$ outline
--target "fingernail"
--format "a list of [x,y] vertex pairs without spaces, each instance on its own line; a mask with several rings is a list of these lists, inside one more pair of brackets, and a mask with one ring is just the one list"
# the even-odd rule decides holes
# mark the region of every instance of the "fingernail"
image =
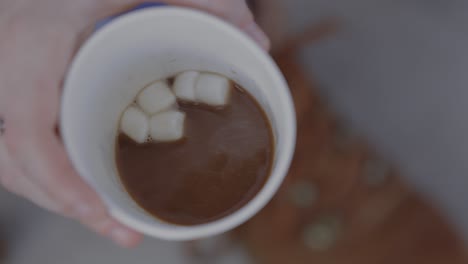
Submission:
[[110,234],[112,239],[112,240],[120,246],[125,247],[130,247],[131,245],[131,233],[128,231],[122,228],[113,228]]
[[259,27],[256,23],[252,23],[251,25],[245,28],[245,32],[255,40],[263,49],[268,50],[269,50],[270,46],[270,42],[268,37],[266,35]]

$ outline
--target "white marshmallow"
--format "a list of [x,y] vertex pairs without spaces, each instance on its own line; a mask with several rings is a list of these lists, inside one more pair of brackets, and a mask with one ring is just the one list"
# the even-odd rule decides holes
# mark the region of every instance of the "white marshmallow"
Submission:
[[196,84],[195,89],[195,94],[197,101],[213,106],[223,106],[227,104],[229,99],[231,86],[230,80],[222,76],[217,74],[207,73],[202,73],[199,77]]
[[144,143],[149,135],[149,119],[143,111],[133,106],[129,106],[125,111],[122,116],[120,123],[120,128],[122,132],[128,136],[133,140],[138,143]]
[[170,89],[168,85],[165,81],[157,81],[149,86],[142,90],[137,97],[137,102],[140,107],[147,113],[151,115],[168,109],[173,106],[176,102],[176,97]]
[[195,86],[197,81],[200,74],[199,72],[195,71],[186,71],[176,76],[173,87],[174,92],[177,98],[178,98],[185,101],[195,102],[196,101],[195,90]]
[[151,117],[150,122],[150,135],[154,141],[175,141],[180,139],[184,136],[185,118],[185,113],[178,111],[171,110],[169,111],[157,114]]

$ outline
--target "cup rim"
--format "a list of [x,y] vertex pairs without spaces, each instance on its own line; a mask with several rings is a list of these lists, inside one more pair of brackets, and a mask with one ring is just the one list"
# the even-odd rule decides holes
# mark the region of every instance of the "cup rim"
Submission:
[[[73,165],[79,156],[70,142],[67,123],[68,119],[67,102],[72,99],[69,95],[70,77],[80,68],[85,66],[82,62],[85,54],[88,50],[92,50],[103,43],[108,35],[115,34],[125,25],[136,23],[150,23],[154,17],[163,15],[177,19],[185,19],[194,22],[200,22],[212,24],[220,28],[227,34],[238,40],[244,47],[250,51],[263,66],[274,81],[280,87],[278,96],[285,105],[286,126],[282,127],[284,133],[285,143],[284,151],[278,154],[276,166],[260,191],[246,204],[234,212],[218,220],[201,225],[189,226],[181,226],[175,225],[170,229],[145,223],[128,214],[117,205],[102,197],[111,215],[124,224],[142,233],[163,239],[176,241],[197,239],[214,235],[228,231],[242,224],[251,218],[257,213],[268,203],[279,188],[287,174],[293,157],[296,140],[296,119],[294,106],[288,86],[283,75],[270,56],[264,51],[252,40],[243,33],[233,26],[211,15],[191,9],[179,7],[167,6],[163,7],[151,8],[136,11],[120,16],[98,31],[86,41],[77,53],[70,65],[64,84],[61,107],[60,123],[64,144]],[[82,175],[87,175],[87,170],[75,166],[80,176],[92,186],[97,189],[93,181]]]

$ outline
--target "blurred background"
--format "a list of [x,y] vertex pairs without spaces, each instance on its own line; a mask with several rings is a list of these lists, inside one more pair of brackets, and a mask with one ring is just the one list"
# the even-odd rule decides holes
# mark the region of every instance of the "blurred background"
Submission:
[[[0,263],[11,264],[44,263],[113,263],[234,263],[238,264],[261,263],[319,263],[468,263],[468,253],[462,239],[468,219],[463,196],[467,183],[464,179],[432,177],[424,179],[434,173],[450,175],[451,170],[468,171],[443,165],[428,170],[425,165],[440,157],[428,154],[419,162],[413,162],[422,150],[429,151],[428,145],[442,149],[445,145],[433,142],[431,136],[438,135],[434,119],[422,119],[417,116],[407,116],[404,110],[418,104],[439,108],[438,101],[450,102],[458,100],[436,92],[432,87],[463,87],[468,85],[464,70],[468,68],[468,52],[463,52],[468,46],[468,2],[462,0],[259,0],[251,3],[259,21],[273,40],[273,55],[290,84],[298,115],[298,145],[290,174],[275,198],[260,214],[237,230],[219,237],[186,243],[174,243],[148,238],[136,249],[124,250],[90,232],[78,224],[44,211],[21,199],[0,190]],[[405,135],[416,132],[419,140],[409,141]],[[437,116],[438,112],[424,112],[422,108],[418,114]],[[417,87],[428,87],[423,96]],[[457,137],[456,144],[467,144]],[[453,152],[458,157],[465,153]],[[449,180],[454,184],[445,184]]]

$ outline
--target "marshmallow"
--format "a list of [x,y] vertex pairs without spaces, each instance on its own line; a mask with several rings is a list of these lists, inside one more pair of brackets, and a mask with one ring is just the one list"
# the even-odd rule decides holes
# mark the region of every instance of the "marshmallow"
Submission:
[[178,111],[173,110],[157,114],[151,117],[150,122],[150,135],[154,141],[175,141],[181,139],[184,135],[185,113],[180,112]]
[[231,84],[230,80],[222,76],[217,74],[207,73],[202,73],[199,77],[196,84],[195,89],[195,96],[198,102],[204,103],[208,105],[215,106],[223,106],[227,104],[229,99],[230,94]]
[[137,97],[137,103],[146,113],[151,115],[168,109],[173,106],[176,102],[176,98],[165,81],[157,81],[149,86],[142,90]]
[[138,143],[144,143],[148,137],[149,131],[149,121],[147,115],[140,110],[136,107],[130,105],[125,111],[122,116],[120,123],[120,128],[122,132],[128,136],[133,140]]
[[197,81],[200,74],[199,72],[195,71],[186,71],[176,76],[173,87],[174,92],[177,98],[178,98],[185,101],[195,102],[196,101],[195,92],[195,86]]

